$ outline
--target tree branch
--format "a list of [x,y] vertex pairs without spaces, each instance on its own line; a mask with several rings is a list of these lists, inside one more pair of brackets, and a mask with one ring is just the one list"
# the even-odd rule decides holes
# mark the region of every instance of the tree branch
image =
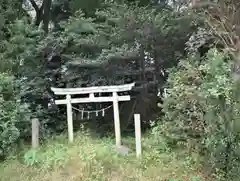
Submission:
[[29,0],[31,4],[37,13],[39,11],[39,7],[38,6],[34,0]]

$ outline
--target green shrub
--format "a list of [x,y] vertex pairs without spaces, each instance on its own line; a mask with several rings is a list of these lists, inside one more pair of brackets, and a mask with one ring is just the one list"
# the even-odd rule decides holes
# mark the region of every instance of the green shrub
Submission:
[[0,74],[0,156],[6,156],[9,151],[13,145],[20,138],[21,134],[23,134],[27,131],[27,127],[26,126],[27,122],[30,123],[26,113],[27,107],[21,104],[20,103],[18,95],[19,90],[17,89],[19,88],[17,83],[14,79],[14,77],[10,76],[7,74]]
[[[59,115],[59,109],[55,109],[56,107],[49,109],[48,106],[48,102],[52,94],[49,87],[56,86],[55,81],[51,82],[49,78],[55,77],[56,71],[48,68],[48,59],[46,58],[53,50],[55,46],[54,44],[55,40],[52,35],[44,36],[44,33],[36,27],[28,23],[23,19],[15,21],[9,25],[9,31],[12,33],[8,40],[3,42],[0,48],[0,72],[8,72],[15,77],[18,88],[18,92],[14,92],[21,98],[21,101],[28,105],[31,112],[31,117],[35,117],[39,118],[40,124],[40,133],[41,139],[50,136],[54,133],[62,131],[66,128],[64,117]],[[30,136],[25,124],[21,123],[20,126],[24,133],[20,135],[27,141]]]
[[204,60],[198,61],[194,56],[188,59],[180,62],[177,68],[171,70],[168,80],[168,86],[167,93],[164,97],[162,107],[165,114],[163,121],[155,128],[155,133],[164,135],[170,145],[174,146],[179,145],[183,145],[188,147],[190,151],[194,150],[205,154],[211,164],[212,167],[219,170],[225,174],[225,179],[230,180],[240,180],[238,175],[240,168],[239,156],[240,144],[240,124],[239,120],[240,112],[240,94],[238,90],[240,83],[233,80],[231,70],[232,64],[227,55],[219,52],[215,49],[211,49]]

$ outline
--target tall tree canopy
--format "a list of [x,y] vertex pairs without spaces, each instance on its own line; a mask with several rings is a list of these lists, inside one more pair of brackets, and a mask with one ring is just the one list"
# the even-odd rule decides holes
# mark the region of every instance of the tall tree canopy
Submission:
[[[94,0],[88,1],[70,0],[45,0],[41,1],[29,0],[20,3],[12,4],[7,1],[9,9],[17,6],[22,13],[14,14],[14,18],[4,27],[8,33],[1,45],[0,64],[1,72],[10,74],[18,83],[17,88],[19,92],[18,100],[21,104],[26,105],[32,117],[40,117],[43,135],[64,130],[65,129],[64,110],[53,105],[49,106],[51,99],[55,98],[50,90],[50,86],[59,87],[80,87],[98,85],[122,84],[132,82],[137,83],[132,93],[133,101],[122,106],[121,115],[125,121],[122,125],[126,127],[132,123],[132,115],[134,111],[140,112],[145,123],[159,112],[157,105],[157,91],[162,88],[166,80],[166,69],[176,65],[180,59],[186,55],[185,44],[198,25],[186,10],[172,6],[166,1],[157,2],[153,1],[141,1],[137,3],[130,1],[123,2],[109,1],[104,2]],[[112,113],[100,120],[92,119],[101,123],[93,125],[100,127],[104,124],[112,128]],[[25,137],[29,133],[21,130],[23,123],[14,125]],[[37,15],[32,21],[28,15],[30,9]],[[85,108],[93,109],[95,105],[81,105]],[[27,3],[23,9],[22,3]],[[2,12],[7,14],[8,10]]]

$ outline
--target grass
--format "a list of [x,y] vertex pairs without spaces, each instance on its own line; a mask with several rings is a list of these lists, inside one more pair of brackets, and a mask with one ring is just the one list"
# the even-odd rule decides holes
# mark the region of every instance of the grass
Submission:
[[126,156],[121,156],[116,153],[114,146],[114,140],[109,138],[98,139],[82,134],[78,134],[73,143],[69,144],[65,136],[60,136],[46,142],[37,150],[26,149],[19,155],[8,158],[5,162],[0,165],[0,181],[57,181],[210,181],[204,177],[200,170],[200,168],[198,155],[189,155],[182,151],[172,151],[168,149],[164,143],[157,144],[157,148],[150,137],[143,137],[143,154],[141,159],[136,159],[136,156],[134,152],[134,138],[124,138],[123,143],[133,149],[132,153]]

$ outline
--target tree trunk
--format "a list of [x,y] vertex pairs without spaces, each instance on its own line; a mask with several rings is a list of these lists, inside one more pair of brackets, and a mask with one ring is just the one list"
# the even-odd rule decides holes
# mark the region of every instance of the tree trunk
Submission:
[[43,18],[43,6],[41,6],[41,8],[36,11],[36,16],[35,25],[38,26],[39,26]]
[[43,29],[47,35],[48,31],[49,33],[49,26],[51,12],[50,14],[51,9],[52,1],[53,0],[44,0],[43,3]]
[[36,2],[34,1],[36,0],[29,0],[36,13],[35,25],[38,26],[39,26],[41,22],[43,19],[43,3],[40,8],[38,6]]

